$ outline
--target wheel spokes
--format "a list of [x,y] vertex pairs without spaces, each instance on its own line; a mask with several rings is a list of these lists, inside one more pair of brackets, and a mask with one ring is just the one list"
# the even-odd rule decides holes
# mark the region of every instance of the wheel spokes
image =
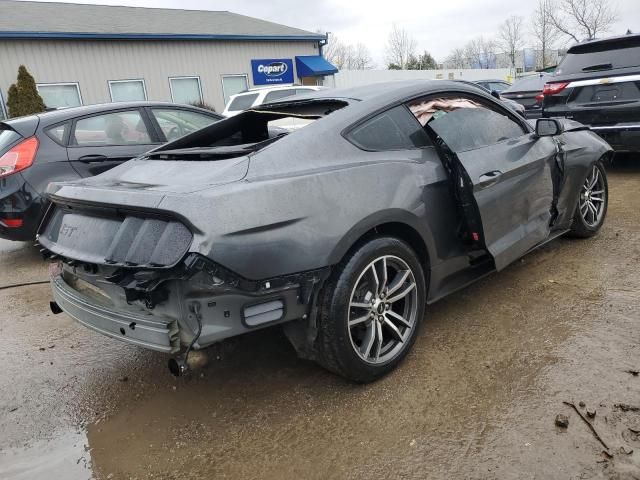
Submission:
[[411,323],[402,316],[392,310],[391,310],[387,312],[387,316],[393,317],[396,320],[403,325],[403,326],[407,328],[411,328]]
[[387,296],[390,296],[400,288],[401,288],[404,283],[411,272],[408,270],[403,270],[405,271],[398,272],[392,283],[388,289]]
[[407,296],[415,287],[415,283],[411,283],[408,287],[403,290],[399,293],[393,296],[394,297],[390,297],[386,300],[390,303],[393,303]]
[[397,327],[397,326],[392,323],[389,319],[390,318],[385,317],[384,324],[389,330],[393,337],[398,341],[402,343],[404,341],[404,337],[403,336]]
[[358,355],[367,362],[377,364],[386,362],[404,348],[407,338],[411,335],[418,309],[417,285],[412,270],[402,258],[385,254],[374,260],[365,267],[354,285],[349,303],[347,326],[351,343]]
[[382,329],[381,323],[379,322],[375,322],[377,337],[376,351],[375,358],[376,361],[379,360],[383,342]]

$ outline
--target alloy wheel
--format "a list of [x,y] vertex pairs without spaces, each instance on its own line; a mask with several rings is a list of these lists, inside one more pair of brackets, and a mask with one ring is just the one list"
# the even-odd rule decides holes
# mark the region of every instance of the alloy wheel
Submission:
[[351,343],[355,351],[362,360],[372,364],[382,364],[393,358],[403,349],[415,326],[418,309],[418,296],[416,280],[413,272],[407,263],[399,257],[388,255],[377,258],[366,266],[358,278],[352,291],[349,304],[348,327]]
[[597,226],[601,221],[605,208],[606,200],[606,191],[603,176],[598,168],[595,164],[584,182],[581,190],[579,203],[580,213],[586,225],[593,227]]

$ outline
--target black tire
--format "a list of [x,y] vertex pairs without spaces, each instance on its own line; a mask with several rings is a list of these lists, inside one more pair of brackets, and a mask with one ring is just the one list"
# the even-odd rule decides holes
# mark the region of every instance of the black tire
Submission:
[[[608,206],[608,183],[605,169],[602,161],[596,161],[589,169],[581,185],[579,195],[573,217],[572,224],[570,230],[570,235],[579,238],[588,238],[594,236],[601,228],[605,220]],[[594,169],[597,170],[601,180],[601,185],[598,190],[593,189],[587,193],[592,196],[591,191],[603,191],[602,196],[603,202],[596,222],[590,222],[588,215],[586,219],[581,208],[586,189],[586,183],[593,175]]]
[[[362,244],[337,265],[319,295],[318,331],[316,342],[316,361],[328,370],[358,383],[366,383],[376,380],[394,369],[408,353],[415,341],[424,313],[426,298],[426,283],[422,265],[415,253],[404,241],[391,237],[379,237]],[[394,262],[400,259],[413,275],[397,290],[415,290],[416,294],[410,293],[396,303],[388,304],[388,310],[400,305],[409,305],[413,324],[410,328],[400,324],[405,339],[400,341],[394,339],[393,333],[387,324],[381,322],[377,330],[373,320],[366,321],[362,328],[372,328],[376,332],[368,343],[377,342],[377,331],[381,332],[380,346],[383,342],[382,327],[388,336],[388,360],[377,364],[369,363],[358,355],[349,324],[352,295],[356,290],[357,282],[362,282],[365,274],[369,275],[372,263],[384,257],[383,272],[388,262]],[[393,285],[392,278],[387,282],[381,281],[380,285],[388,284],[386,299],[393,303],[391,289]],[[397,281],[407,269],[398,269],[394,277]],[[385,313],[383,305],[383,315],[391,319],[392,312]],[[394,341],[399,350],[395,353],[391,345]],[[416,284],[412,289],[405,288],[411,285],[412,281]],[[376,315],[365,310],[365,318],[368,314]],[[377,353],[379,358],[381,350],[378,347]],[[373,263],[375,272],[377,263]],[[384,299],[385,293],[380,294]],[[382,361],[381,357],[375,361]]]

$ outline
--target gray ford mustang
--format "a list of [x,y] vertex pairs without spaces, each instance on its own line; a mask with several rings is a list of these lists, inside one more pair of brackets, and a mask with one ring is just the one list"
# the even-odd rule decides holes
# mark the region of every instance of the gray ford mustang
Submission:
[[369,382],[392,370],[412,348],[427,305],[510,263],[561,234],[589,237],[600,229],[607,211],[607,183],[603,162],[612,154],[609,145],[582,125],[568,120],[542,119],[533,127],[491,96],[459,82],[423,81],[380,84],[342,90],[327,90],[258,107],[195,132],[91,179],[50,185],[48,193],[52,203],[37,236],[44,255],[54,260],[51,269],[54,312],[65,311],[79,322],[99,332],[150,349],[176,354],[169,363],[176,374],[184,370],[187,353],[227,338],[275,324],[284,324],[284,331],[298,353],[351,380]]

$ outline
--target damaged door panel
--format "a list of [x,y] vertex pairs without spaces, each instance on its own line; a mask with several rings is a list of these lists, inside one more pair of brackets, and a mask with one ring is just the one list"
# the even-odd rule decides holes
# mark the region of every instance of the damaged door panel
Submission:
[[456,96],[422,100],[409,105],[412,112],[433,133],[443,150],[444,161],[452,163],[449,167],[456,194],[467,228],[462,235],[474,245],[484,247],[493,257],[496,269],[500,270],[549,237],[554,211],[554,178],[558,168],[556,163],[557,145],[551,137],[538,138],[526,126],[506,113],[487,108],[483,102],[473,97]]

